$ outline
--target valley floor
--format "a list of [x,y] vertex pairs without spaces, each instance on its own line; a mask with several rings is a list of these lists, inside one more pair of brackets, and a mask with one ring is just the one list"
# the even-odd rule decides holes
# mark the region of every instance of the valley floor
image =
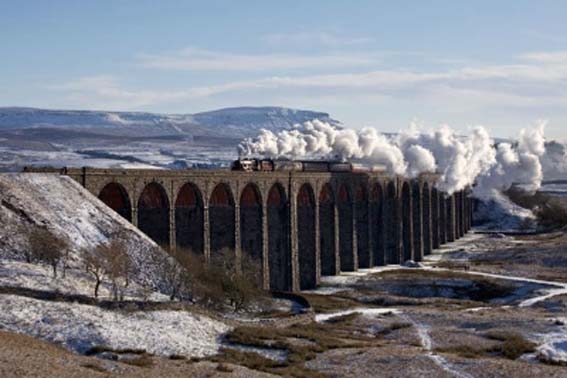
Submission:
[[[189,358],[180,356],[160,357],[134,351],[131,356],[119,356],[118,360],[78,355],[42,341],[3,330],[0,334],[0,376],[176,376],[262,376],[269,374],[296,376],[471,377],[567,377],[567,234],[562,231],[543,235],[514,236],[470,234],[427,257],[423,268],[384,267],[325,278],[320,289],[303,293],[315,310],[315,321],[282,328],[274,328],[251,324],[237,326],[228,330],[220,354],[198,358]],[[1,300],[9,300],[9,294],[0,294]]]

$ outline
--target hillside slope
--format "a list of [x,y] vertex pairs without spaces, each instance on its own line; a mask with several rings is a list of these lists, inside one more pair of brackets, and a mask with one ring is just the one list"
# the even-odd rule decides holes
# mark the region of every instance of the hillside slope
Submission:
[[49,174],[0,174],[0,259],[5,259],[21,261],[25,250],[29,248],[26,235],[35,228],[44,227],[53,233],[68,240],[71,248],[68,264],[73,268],[82,268],[84,255],[87,249],[119,233],[127,235],[128,251],[135,269],[134,280],[141,284],[148,284],[154,287],[159,287],[160,281],[153,262],[164,253],[154,242],[74,181],[68,177]]

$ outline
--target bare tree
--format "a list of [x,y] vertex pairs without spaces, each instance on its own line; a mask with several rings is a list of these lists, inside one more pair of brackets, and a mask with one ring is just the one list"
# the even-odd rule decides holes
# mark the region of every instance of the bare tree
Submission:
[[121,289],[127,287],[129,284],[129,280],[132,262],[128,253],[127,245],[124,239],[120,238],[114,238],[109,242],[107,256],[106,273],[112,284],[112,288],[114,300],[123,299],[123,293]]
[[112,287],[112,291],[114,300],[118,300],[123,298],[123,293],[122,289],[128,286],[132,262],[130,258],[125,240],[115,237],[107,243],[100,243],[92,250],[87,252],[85,256],[85,270],[95,278],[95,288],[94,292],[95,298],[98,297],[98,293],[100,285],[105,276],[110,280]]
[[97,299],[100,285],[104,277],[106,262],[106,255],[108,252],[108,247],[104,244],[101,243],[94,248],[90,251],[86,251],[85,256],[85,266],[86,272],[92,275],[95,279],[94,296]]
[[67,240],[54,234],[45,228],[36,228],[30,232],[28,237],[29,243],[29,253],[26,257],[27,262],[38,261],[50,265],[53,270],[53,275],[55,279],[57,276],[57,269],[61,261],[68,257],[69,244]]

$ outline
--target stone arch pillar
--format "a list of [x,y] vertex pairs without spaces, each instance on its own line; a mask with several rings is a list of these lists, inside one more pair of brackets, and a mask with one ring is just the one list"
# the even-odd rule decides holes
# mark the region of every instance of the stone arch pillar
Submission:
[[321,274],[326,276],[337,274],[336,265],[337,267],[335,246],[335,196],[330,184],[324,184],[319,193],[318,203],[319,221],[319,230],[320,234],[319,243],[321,266]]
[[235,230],[237,229],[236,218],[237,213],[234,198],[231,190],[228,184],[223,183],[219,183],[213,190],[210,197],[208,211],[209,215],[210,241],[210,253],[212,258],[224,249],[228,249],[234,251],[236,250],[236,234]]
[[441,221],[440,216],[440,211],[439,192],[434,186],[431,190],[430,199],[431,197],[431,212],[432,244],[432,248],[435,249],[439,248],[441,243],[440,232],[440,225]]
[[422,188],[422,224],[423,246],[423,255],[430,255],[432,251],[433,247],[432,233],[432,216],[431,193],[427,181]]
[[353,204],[347,185],[343,183],[339,187],[337,200],[339,212],[339,228],[340,232],[339,236],[340,250],[340,271],[354,271],[356,267],[354,255],[355,255],[354,227]]
[[241,258],[244,263],[243,269],[249,267],[248,265],[257,266],[262,270],[261,272],[250,272],[249,268],[247,274],[254,276],[248,278],[254,279],[257,286],[263,287],[263,211],[262,200],[259,189],[256,184],[249,183],[244,188],[241,193],[237,214],[234,215],[239,217],[240,234],[239,232]]
[[446,202],[446,230],[447,242],[453,242],[456,240],[455,237],[455,195],[448,195],[445,200]]
[[354,267],[363,268],[371,268],[371,256],[369,238],[368,200],[367,189],[365,185],[361,184],[356,186],[354,212],[356,236],[356,249],[357,263]]
[[203,199],[201,193],[196,185],[192,183],[187,183],[182,186],[177,195],[175,203],[175,234],[176,246],[182,249],[186,249],[198,254],[203,254],[204,248],[203,225],[204,219],[203,215],[204,209]]
[[386,254],[388,264],[398,264],[400,261],[399,253],[400,249],[400,228],[401,222],[399,214],[400,214],[399,200],[396,194],[396,184],[393,182],[389,182],[386,187],[386,198],[384,204],[383,220],[384,228],[384,235]]
[[382,187],[379,183],[373,185],[370,196],[370,236],[372,240],[372,246],[373,266],[380,266],[385,264],[385,242],[384,217],[383,213],[384,207],[384,195]]
[[311,185],[306,183],[301,186],[297,194],[297,231],[299,286],[300,290],[313,289],[316,285],[316,268],[315,264],[316,256],[315,224],[316,220],[315,211],[315,199],[313,189]]
[[439,225],[440,245],[447,243],[447,221],[448,223],[447,216],[447,200],[446,196],[444,192],[438,191],[439,211],[440,217]]
[[292,260],[289,242],[290,224],[290,209],[283,186],[277,183],[270,188],[267,199],[267,226],[268,230],[267,235],[268,246],[269,286],[271,290],[280,291],[288,291],[293,290],[292,277]]
[[423,257],[423,244],[424,240],[423,233],[423,215],[422,194],[420,182],[415,181],[411,187],[412,215],[412,232],[413,248],[412,259],[415,261],[421,261]]
[[413,253],[413,234],[412,230],[413,226],[412,207],[412,202],[411,189],[409,183],[405,182],[402,184],[401,197],[402,231],[402,255],[400,261],[402,263],[408,260],[412,260],[414,258]]

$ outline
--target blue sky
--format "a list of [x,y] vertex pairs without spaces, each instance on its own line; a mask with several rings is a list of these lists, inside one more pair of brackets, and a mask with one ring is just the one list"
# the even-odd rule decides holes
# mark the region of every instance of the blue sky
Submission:
[[224,107],[247,105],[275,105],[324,111],[352,127],[373,126],[382,131],[398,131],[416,120],[428,128],[445,122],[463,133],[473,125],[485,125],[497,136],[515,136],[520,129],[542,119],[548,120],[547,136],[567,140],[567,2],[557,1],[229,1],[0,1],[0,106],[26,106],[73,109],[133,110],[171,113],[190,113]]

